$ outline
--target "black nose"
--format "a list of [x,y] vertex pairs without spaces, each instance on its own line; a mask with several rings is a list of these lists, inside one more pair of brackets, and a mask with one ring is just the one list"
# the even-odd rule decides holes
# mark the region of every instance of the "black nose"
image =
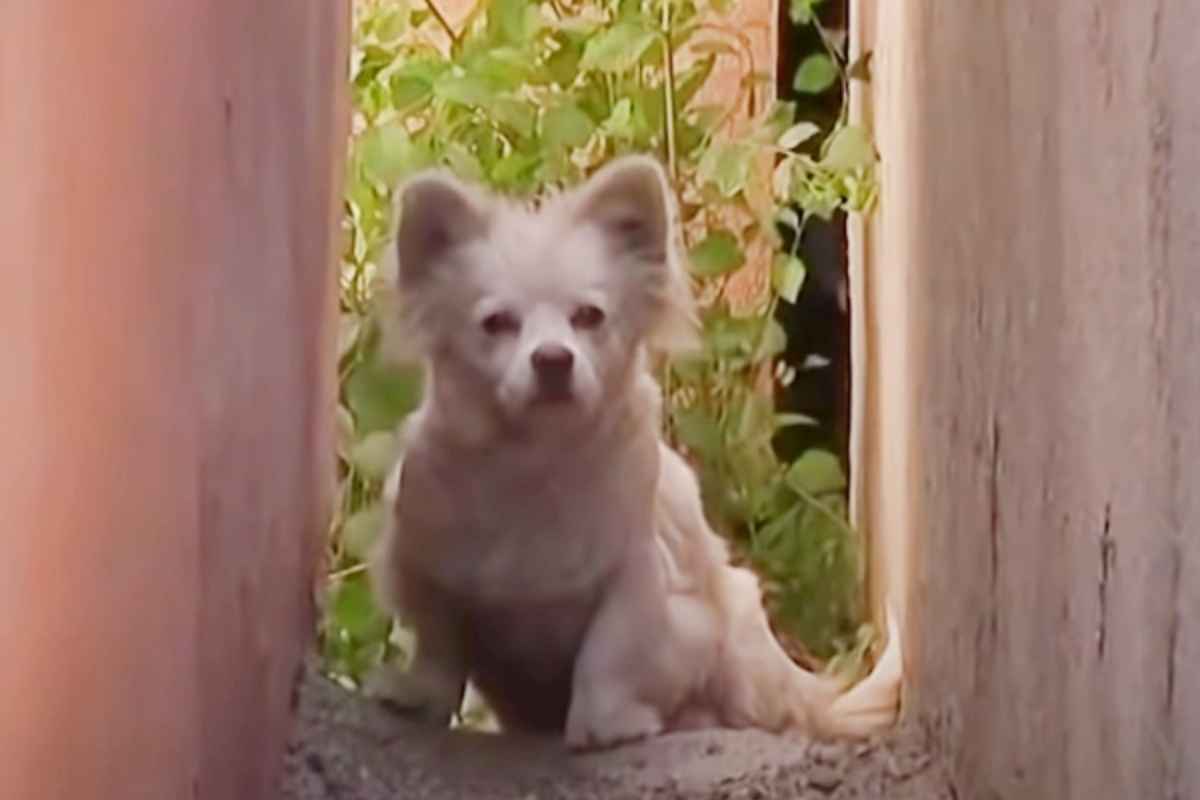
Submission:
[[535,349],[531,356],[532,365],[538,374],[545,377],[565,377],[569,374],[573,366],[574,357],[571,351],[560,345],[543,345]]

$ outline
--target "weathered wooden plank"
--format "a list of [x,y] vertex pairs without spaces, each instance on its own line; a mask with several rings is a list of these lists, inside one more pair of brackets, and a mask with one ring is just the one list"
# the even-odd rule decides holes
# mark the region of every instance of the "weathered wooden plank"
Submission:
[[14,0],[0,5],[0,368],[10,389],[0,395],[0,653],[0,799],[129,800],[269,798],[275,794],[286,733],[291,678],[309,631],[311,583],[327,520],[332,418],[332,316],[348,7],[345,3],[125,0],[115,5]]
[[906,290],[894,298],[876,292],[876,343],[885,334],[899,338],[901,367],[889,380],[883,365],[874,372],[875,434],[890,425],[911,425],[912,455],[876,465],[873,481],[899,483],[909,539],[911,720],[930,729],[955,768],[962,797],[1128,798],[1200,796],[1200,673],[1188,668],[1200,648],[1200,508],[1195,489],[1200,457],[1200,338],[1200,96],[1192,87],[1200,62],[1187,37],[1200,23],[1200,7],[1180,0],[1121,5],[1067,0],[1057,3],[953,4],[933,1],[878,5],[875,118],[885,157],[883,216],[867,283],[898,273]]

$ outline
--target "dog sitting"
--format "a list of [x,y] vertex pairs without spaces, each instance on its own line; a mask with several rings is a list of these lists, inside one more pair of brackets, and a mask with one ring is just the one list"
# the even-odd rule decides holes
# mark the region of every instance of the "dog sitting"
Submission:
[[419,174],[398,189],[398,283],[403,331],[428,364],[427,397],[406,425],[404,456],[388,485],[389,522],[370,563],[378,600],[413,630],[417,644],[412,664],[387,690],[390,705],[438,726],[450,724],[470,679],[490,704],[504,730],[562,734],[572,749],[604,748],[674,730],[702,727],[801,729],[820,735],[864,735],[888,725],[896,714],[896,680],[839,696],[840,685],[796,666],[771,634],[756,575],[731,564],[725,543],[706,522],[697,480],[686,462],[662,440],[661,393],[648,368],[648,357],[691,345],[696,328],[693,296],[678,252],[675,201],[662,168],[651,158],[631,155],[608,164],[579,187],[532,206],[487,193],[439,172]]

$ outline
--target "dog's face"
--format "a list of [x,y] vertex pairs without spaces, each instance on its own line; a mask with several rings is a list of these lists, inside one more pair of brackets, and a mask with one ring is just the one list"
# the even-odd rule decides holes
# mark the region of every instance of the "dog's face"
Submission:
[[647,343],[670,345],[691,331],[690,292],[673,252],[673,202],[662,169],[649,158],[631,157],[610,164],[581,187],[532,209],[483,192],[441,174],[427,173],[410,180],[399,192],[400,220],[397,235],[400,293],[411,336],[417,336],[438,381],[457,381],[512,420],[551,415],[583,419],[593,415],[611,393],[625,389]]

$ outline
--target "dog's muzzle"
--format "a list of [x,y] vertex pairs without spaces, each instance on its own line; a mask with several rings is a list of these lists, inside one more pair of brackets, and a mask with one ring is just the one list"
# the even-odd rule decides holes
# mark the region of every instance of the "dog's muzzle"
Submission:
[[571,351],[560,345],[543,345],[534,350],[531,356],[531,361],[536,380],[537,388],[536,401],[548,403],[559,403],[568,402],[573,399],[573,377],[574,357]]

